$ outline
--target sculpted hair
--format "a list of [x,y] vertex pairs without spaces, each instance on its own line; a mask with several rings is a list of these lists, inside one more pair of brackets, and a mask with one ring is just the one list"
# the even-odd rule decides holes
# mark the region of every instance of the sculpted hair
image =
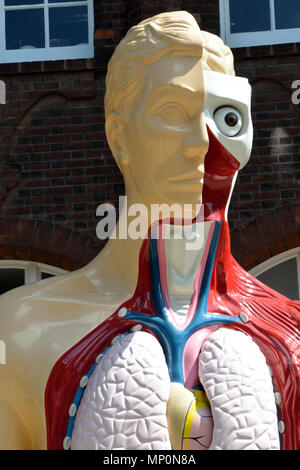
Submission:
[[233,58],[231,51],[220,38],[207,32],[201,31],[194,17],[185,11],[176,11],[161,14],[145,20],[130,29],[117,46],[113,55],[109,62],[106,80],[105,111],[106,118],[111,112],[116,112],[126,120],[130,113],[132,102],[137,95],[147,66],[157,61],[168,53],[180,54],[202,58],[203,69],[234,75]]

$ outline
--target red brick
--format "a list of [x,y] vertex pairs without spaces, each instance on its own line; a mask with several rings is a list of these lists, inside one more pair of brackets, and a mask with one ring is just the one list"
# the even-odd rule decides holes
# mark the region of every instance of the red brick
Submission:
[[79,261],[88,240],[87,237],[80,233],[72,232],[64,250],[62,258],[62,264],[64,269],[71,270],[77,268],[79,265]]
[[232,231],[231,236],[231,244],[232,252],[234,256],[244,268],[250,263],[256,264],[257,260],[255,256],[251,251],[247,242],[242,233],[242,230],[237,229]]
[[59,226],[54,228],[54,230],[49,241],[48,252],[48,262],[52,265],[54,265],[58,267],[62,267],[62,253],[64,252],[66,244],[72,232],[71,230],[65,227]]
[[51,234],[53,229],[52,225],[46,222],[42,221],[38,221],[37,224],[35,233],[32,242],[32,258],[36,261],[42,262],[47,264],[48,260],[48,245]]
[[35,232],[36,222],[35,220],[18,220],[16,228],[16,237],[15,241],[16,247],[15,258],[22,260],[32,260],[32,254],[31,250],[32,244],[32,240]]
[[99,29],[101,30],[96,30],[94,35],[95,39],[104,38],[108,38],[115,37],[116,33],[116,31],[111,29],[106,30],[104,29]]
[[1,216],[0,221],[0,257],[6,259],[15,259],[15,247],[16,225],[16,219],[2,218]]

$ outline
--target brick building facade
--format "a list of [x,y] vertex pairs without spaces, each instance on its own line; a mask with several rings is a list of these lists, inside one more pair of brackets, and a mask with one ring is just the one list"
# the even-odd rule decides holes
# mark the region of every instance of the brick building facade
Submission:
[[[130,27],[145,18],[164,11],[184,9],[194,14],[202,29],[220,35],[219,0],[206,1],[202,0],[166,0],[163,7],[159,0],[94,0],[94,57],[86,59],[0,63],[0,79],[6,82],[7,104],[0,106],[0,259],[33,261],[72,271],[85,264],[97,254],[103,245],[96,237],[96,208],[104,201],[117,203],[119,195],[124,194],[123,180],[109,149],[105,138],[103,102],[107,62],[116,45]],[[293,104],[291,98],[293,81],[300,79],[300,42],[262,46],[234,48],[236,75],[248,77],[253,88],[253,104],[252,113],[255,132],[252,156],[247,166],[241,171],[233,194],[230,212],[233,254],[246,269],[250,269],[274,256],[300,246],[300,105]]]

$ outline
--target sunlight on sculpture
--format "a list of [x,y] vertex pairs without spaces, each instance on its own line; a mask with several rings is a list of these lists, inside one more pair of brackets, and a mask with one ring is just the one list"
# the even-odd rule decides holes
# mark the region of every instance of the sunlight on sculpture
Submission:
[[[6,366],[0,368],[0,448],[5,449],[51,449],[204,450],[297,449],[299,440],[297,418],[297,393],[299,385],[299,302],[292,301],[265,286],[242,269],[231,256],[228,220],[228,207],[238,172],[250,158],[253,134],[250,108],[251,90],[247,79],[234,76],[232,51],[218,37],[200,30],[193,16],[185,12],[169,12],[146,20],[131,29],[117,47],[108,66],[105,106],[107,140],[124,178],[128,207],[141,203],[150,214],[152,204],[192,204],[190,218],[184,221],[177,217],[167,220],[163,218],[144,228],[143,237],[139,239],[112,237],[98,256],[85,267],[75,272],[14,290],[0,297],[1,335],[6,344]],[[191,226],[192,233],[202,241],[199,250],[186,250],[186,240],[174,236],[183,223]],[[166,229],[171,235],[167,240],[162,236]],[[119,223],[129,214],[123,210]]]

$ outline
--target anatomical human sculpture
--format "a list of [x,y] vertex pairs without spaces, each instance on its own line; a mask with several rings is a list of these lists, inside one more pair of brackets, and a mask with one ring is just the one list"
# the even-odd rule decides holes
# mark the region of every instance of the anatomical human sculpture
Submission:
[[[202,206],[198,214],[193,208],[189,220],[161,218],[147,228],[143,240],[111,239],[96,259],[80,271],[5,294],[0,307],[12,312],[4,327],[14,356],[25,355],[6,376],[0,376],[1,383],[16,384],[16,391],[9,396],[9,385],[0,392],[0,412],[10,427],[7,436],[0,427],[1,447],[6,448],[43,448],[47,444],[47,449],[101,449],[160,450],[164,449],[217,450],[299,449],[299,327],[300,305],[267,287],[243,270],[232,257],[227,216],[230,199],[238,172],[249,160],[252,142],[252,127],[250,111],[251,90],[247,80],[234,75],[232,53],[218,37],[201,31],[193,17],[185,12],[171,12],[152,17],[132,28],[118,46],[108,66],[107,87],[105,102],[107,139],[124,177],[128,204],[141,203],[149,209],[154,204]],[[186,249],[191,235],[200,242],[198,249]],[[189,227],[189,236],[176,237],[185,225]],[[35,321],[35,327],[25,326],[24,319]],[[41,378],[33,384],[34,371]],[[45,407],[45,420],[38,418]]]

